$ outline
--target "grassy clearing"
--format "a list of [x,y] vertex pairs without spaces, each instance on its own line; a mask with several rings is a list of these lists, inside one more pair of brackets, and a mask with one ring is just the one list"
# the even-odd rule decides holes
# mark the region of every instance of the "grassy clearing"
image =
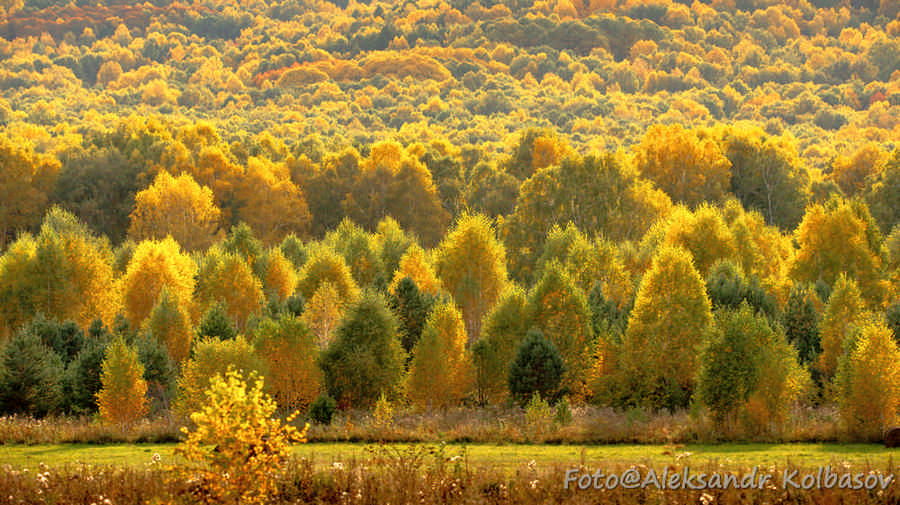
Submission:
[[[468,445],[448,444],[444,450],[445,457],[466,456],[460,460],[474,467],[490,467],[512,472],[532,461],[542,468],[583,464],[587,466],[644,464],[658,466],[675,463],[694,465],[714,464],[737,468],[788,464],[800,467],[813,467],[829,464],[845,463],[855,467],[891,467],[898,452],[873,444],[729,444],[707,445],[613,445],[591,446],[565,445]],[[60,444],[56,445],[0,445],[0,462],[16,467],[34,468],[43,463],[53,466],[81,464],[142,467],[150,463],[154,454],[160,454],[163,463],[172,462],[175,444],[127,444],[105,445],[81,444]],[[312,443],[295,446],[295,456],[311,460],[318,466],[329,466],[336,462],[358,461],[367,459],[374,445],[370,444],[330,443]],[[410,447],[435,446],[435,444],[389,444],[385,450],[400,452]]]

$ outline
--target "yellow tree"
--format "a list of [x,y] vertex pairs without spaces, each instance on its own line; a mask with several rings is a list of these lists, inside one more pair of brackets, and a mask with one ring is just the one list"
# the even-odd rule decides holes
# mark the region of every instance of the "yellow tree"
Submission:
[[443,302],[436,305],[426,323],[422,336],[416,345],[411,363],[408,394],[415,404],[424,408],[440,407],[445,408],[459,403],[468,391],[473,379],[473,370],[465,348],[467,339],[461,314],[451,303]]
[[47,192],[50,190],[59,168],[59,162],[53,159],[36,155],[31,148],[18,141],[8,138],[5,134],[0,136],[0,251],[6,246],[6,241],[18,231],[30,228],[38,224],[46,208],[48,200]]
[[192,259],[181,251],[180,247],[170,236],[160,241],[147,240],[140,243],[135,249],[122,281],[125,313],[127,317],[135,327],[139,327],[150,313],[164,287],[168,290],[177,301],[180,307],[190,307],[194,290],[196,266]]
[[465,321],[469,343],[473,343],[480,333],[481,321],[484,316],[498,300],[507,283],[507,276],[505,250],[496,237],[490,222],[484,215],[463,215],[457,222],[456,226],[448,233],[435,252],[435,267],[442,284],[451,295],[461,311]]
[[242,203],[238,212],[239,218],[249,224],[259,238],[266,244],[275,244],[292,232],[303,235],[308,231],[310,223],[310,215],[304,194],[291,180],[284,166],[274,164],[261,158],[251,157],[248,162],[246,173],[239,188],[237,197]]
[[128,346],[122,339],[117,339],[107,347],[106,353],[101,365],[101,388],[97,395],[97,402],[101,418],[104,422],[112,424],[120,424],[124,427],[138,420],[148,413],[147,384],[143,377],[144,367],[139,360],[136,351]]
[[652,181],[676,202],[694,206],[704,201],[718,201],[723,200],[730,183],[730,163],[716,143],[710,139],[700,139],[696,132],[684,129],[680,124],[671,126],[655,125],[649,127],[640,144],[635,147],[635,164],[642,175]]
[[144,324],[144,331],[148,333],[159,342],[165,346],[170,356],[176,364],[180,364],[189,357],[193,335],[193,331],[187,310],[178,304],[177,299],[169,293],[168,289],[163,287],[157,302]]
[[248,374],[254,372],[265,378],[266,372],[265,362],[257,354],[252,344],[241,335],[231,340],[219,340],[215,338],[205,338],[198,341],[189,360],[182,366],[182,373],[177,382],[177,397],[173,406],[176,413],[186,416],[202,409],[205,401],[205,393],[216,374],[223,374],[231,368]]
[[253,344],[258,355],[265,361],[268,373],[267,380],[269,388],[279,406],[286,411],[305,410],[320,394],[322,387],[322,373],[317,363],[317,355],[315,337],[307,326],[299,319],[289,316],[276,321],[269,319],[265,320],[254,333]]
[[349,302],[359,294],[359,289],[344,259],[329,248],[324,246],[315,247],[300,273],[297,289],[307,300],[311,299],[316,290],[325,282],[330,282],[337,290],[342,300]]
[[686,406],[690,397],[699,360],[699,352],[713,323],[710,301],[706,293],[705,283],[693,265],[690,253],[681,248],[664,246],[657,253],[650,268],[641,281],[622,344],[621,365],[625,374],[626,386],[640,403],[656,408],[673,408]]
[[[174,451],[184,463],[176,468],[176,480],[180,482],[195,482],[207,503],[226,503],[259,504],[268,503],[277,491],[278,477],[291,456],[290,445],[293,441],[304,442],[308,423],[301,431],[275,417],[276,404],[264,391],[263,379],[256,374],[229,369],[223,374],[215,374],[204,394],[204,401],[190,417],[196,428],[193,432],[184,427],[182,431],[187,437]],[[295,414],[288,417],[287,423],[293,420]]]
[[531,325],[526,316],[526,293],[518,286],[510,283],[498,301],[485,317],[479,341],[472,347],[473,360],[475,365],[476,385],[481,402],[499,403],[508,396],[508,373],[509,365],[515,357],[518,348]]
[[695,267],[703,277],[708,274],[710,268],[717,260],[735,258],[737,247],[735,239],[719,210],[706,204],[702,204],[693,212],[681,207],[670,216],[662,244],[681,247],[691,252]]
[[414,244],[409,247],[400,260],[398,270],[394,273],[392,282],[390,286],[390,291],[394,293],[399,282],[405,277],[409,277],[415,281],[417,287],[422,291],[434,296],[438,295],[441,290],[441,282],[437,277],[431,264],[427,259],[425,251],[418,244]]
[[381,219],[391,216],[405,228],[414,231],[428,244],[434,244],[440,237],[449,219],[449,215],[443,208],[430,172],[418,159],[409,155],[398,142],[391,141],[374,143],[369,157],[362,163],[349,192],[345,197],[342,206],[347,215],[368,230],[374,230]]
[[839,362],[845,351],[845,346],[855,329],[866,317],[866,309],[859,288],[853,280],[841,274],[836,284],[826,306],[820,329],[822,351],[819,357],[819,368],[825,377],[829,379],[835,374]]
[[306,303],[301,317],[303,321],[312,332],[315,337],[318,349],[322,350],[328,347],[334,337],[334,332],[341,320],[346,302],[341,296],[336,287],[330,282],[323,282],[315,291],[312,296]]
[[799,247],[790,266],[790,275],[795,280],[809,282],[823,281],[832,286],[843,272],[857,282],[869,301],[877,303],[882,301],[886,295],[887,287],[883,277],[884,253],[881,235],[865,204],[859,200],[847,201],[839,199],[832,199],[824,205],[816,204],[809,206],[803,219],[795,232],[795,240]]
[[251,315],[260,312],[264,295],[261,282],[255,277],[251,268],[240,254],[224,252],[215,247],[208,251],[201,264],[198,274],[197,297],[201,307],[208,308],[219,302],[223,303],[226,312],[232,320],[236,329],[241,331]]
[[845,196],[851,197],[858,195],[866,189],[867,179],[878,174],[883,169],[889,154],[877,143],[868,143],[855,152],[851,158],[840,156],[833,161],[832,172],[829,177],[838,184]]
[[130,237],[136,240],[152,239],[159,240],[171,235],[185,250],[196,250],[208,248],[214,240],[219,229],[220,211],[215,204],[212,191],[207,186],[201,186],[187,173],[175,178],[163,170],[157,176],[152,185],[135,196],[135,206],[131,216]]
[[10,329],[22,324],[39,312],[63,320],[68,319],[76,321],[82,329],[87,329],[93,320],[99,317],[110,323],[118,307],[118,295],[114,281],[112,252],[107,239],[93,236],[72,214],[55,207],[48,212],[37,238],[26,234],[10,246],[9,250],[0,261],[0,292],[4,301],[0,306],[0,313]]
[[273,248],[266,255],[264,261],[265,271],[263,279],[263,284],[266,298],[271,300],[274,299],[282,301],[287,300],[293,293],[296,288],[298,279],[297,274],[294,269],[293,265],[278,248]]
[[900,405],[900,353],[888,327],[879,322],[866,324],[861,329],[859,336],[841,363],[836,380],[838,386],[839,402],[842,418],[851,434],[869,440],[880,440],[884,429],[897,424],[898,418],[898,405]]

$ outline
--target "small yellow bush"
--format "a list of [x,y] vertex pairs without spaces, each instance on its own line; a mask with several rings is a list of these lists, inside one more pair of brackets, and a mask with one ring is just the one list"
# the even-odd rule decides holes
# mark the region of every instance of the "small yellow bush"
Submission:
[[[263,392],[263,380],[253,373],[245,380],[239,372],[231,369],[223,376],[216,374],[207,391],[207,404],[198,412],[192,414],[191,419],[197,428],[192,432],[182,428],[187,437],[174,452],[188,462],[176,468],[175,476],[188,480],[189,496],[185,497],[187,502],[256,504],[265,502],[276,490],[276,481],[289,457],[291,441],[305,442],[308,423],[302,431],[271,417],[277,408],[275,402]],[[288,418],[288,423],[296,416],[296,412]]]

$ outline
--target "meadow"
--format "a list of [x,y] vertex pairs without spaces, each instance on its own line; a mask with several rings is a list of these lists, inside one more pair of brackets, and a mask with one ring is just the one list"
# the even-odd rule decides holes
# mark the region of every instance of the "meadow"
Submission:
[[[318,468],[353,461],[363,461],[379,452],[400,454],[425,450],[440,450],[448,458],[462,458],[473,468],[490,468],[512,473],[531,464],[540,468],[587,466],[643,464],[659,468],[672,464],[705,466],[718,465],[736,469],[745,467],[787,465],[808,468],[829,465],[859,468],[893,468],[897,452],[876,444],[838,444],[834,443],[812,444],[744,444],[740,443],[671,445],[616,444],[606,445],[482,444],[373,444],[351,443],[309,443],[294,446],[294,457],[310,461]],[[83,464],[142,468],[152,463],[158,453],[160,464],[172,464],[175,460],[173,453],[176,444],[48,444],[44,445],[0,445],[0,462],[14,468],[62,467]]]
[[[291,460],[276,478],[276,492],[266,498],[265,503],[465,503],[469,504],[562,503],[896,503],[900,495],[893,480],[883,489],[794,489],[780,479],[785,471],[814,476],[818,468],[827,465],[840,474],[857,473],[867,476],[889,476],[899,473],[891,451],[872,444],[735,444],[671,446],[659,445],[485,445],[312,443],[295,446]],[[0,495],[10,503],[204,503],[194,483],[171,478],[173,444],[113,444],[109,445],[67,444],[59,445],[0,445]],[[567,489],[564,484],[567,475],[574,470],[590,474],[597,470],[616,475],[635,470],[646,477],[649,471],[731,474],[743,479],[755,466],[760,474],[773,476],[773,483],[760,489],[659,489],[652,486],[629,489],[579,489],[574,483]]]

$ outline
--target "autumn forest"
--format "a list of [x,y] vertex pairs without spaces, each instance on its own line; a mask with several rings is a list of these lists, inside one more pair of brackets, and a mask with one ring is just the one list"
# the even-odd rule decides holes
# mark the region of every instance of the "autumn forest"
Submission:
[[834,412],[843,437],[874,441],[900,417],[900,4],[887,0],[603,0],[237,1],[0,0],[0,414],[93,416],[120,425],[170,413],[185,416],[201,408],[211,379],[231,368],[256,372],[281,411],[328,423],[336,410],[401,408],[424,411],[471,407],[603,406],[623,411],[692,412],[724,433],[779,433],[799,409]]

